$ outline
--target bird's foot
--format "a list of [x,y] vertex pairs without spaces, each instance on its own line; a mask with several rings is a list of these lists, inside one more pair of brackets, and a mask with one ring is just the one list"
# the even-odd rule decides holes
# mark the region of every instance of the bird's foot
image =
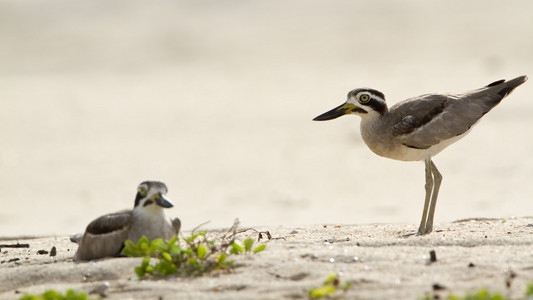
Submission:
[[418,232],[415,234],[420,236],[422,235],[426,235],[432,232],[432,227],[427,227],[423,228],[419,228]]
[[400,237],[405,238],[407,238],[418,234],[414,232],[413,233],[409,233],[401,235]]
[[408,233],[403,235],[401,235],[401,237],[406,238],[413,236],[423,236],[428,234],[432,232],[432,228],[429,228],[425,227],[423,228],[419,228],[417,232]]

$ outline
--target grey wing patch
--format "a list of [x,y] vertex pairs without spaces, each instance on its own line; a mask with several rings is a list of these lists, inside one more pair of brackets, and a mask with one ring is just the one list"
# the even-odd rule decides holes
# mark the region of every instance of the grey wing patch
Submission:
[[439,142],[434,135],[430,134],[427,129],[431,127],[431,123],[440,118],[450,104],[452,99],[441,95],[436,95],[425,95],[415,99],[409,100],[396,107],[390,109],[394,109],[396,114],[402,118],[391,126],[392,130],[392,135],[399,138],[404,145],[411,148],[422,149],[426,149]]
[[79,246],[74,258],[76,260],[89,260],[115,256],[119,255],[125,241],[128,237],[129,231],[131,224],[131,214],[127,211],[105,215],[96,219],[89,224],[82,238]]
[[125,227],[130,225],[131,221],[131,215],[129,211],[123,211],[121,212],[113,213],[102,216],[96,219],[89,224],[86,229],[86,232],[93,234],[103,234],[119,230]]
[[398,136],[406,134],[413,132],[416,128],[418,123],[420,123],[414,116],[410,115],[405,117],[400,121],[392,126],[392,132],[393,136]]
[[477,90],[455,95],[447,94],[429,94],[407,100],[391,107],[391,115],[395,115],[396,119],[390,121],[391,133],[396,138],[404,145],[411,148],[426,149],[443,141],[466,133],[488,112],[517,87],[527,80],[527,76],[521,76],[508,81],[499,80]]

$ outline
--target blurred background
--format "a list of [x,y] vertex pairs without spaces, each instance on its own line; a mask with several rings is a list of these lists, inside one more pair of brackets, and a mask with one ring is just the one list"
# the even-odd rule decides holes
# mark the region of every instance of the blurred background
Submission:
[[[359,117],[348,116],[328,122],[311,122],[314,117],[344,102],[347,91],[359,87],[371,87],[384,92],[390,105],[410,97],[431,92],[462,92],[484,86],[495,80],[533,74],[533,2],[527,0],[502,2],[472,1],[279,1],[215,1],[144,1],[0,0],[0,237],[81,233],[90,221],[103,214],[132,207],[138,183],[152,178],[164,181],[176,206],[167,214],[180,217],[185,230],[209,220],[208,228],[230,226],[237,216],[244,226],[321,224],[404,223],[416,229],[421,217],[424,195],[424,167],[422,162],[399,162],[376,156],[365,146],[359,135]],[[468,136],[433,159],[444,177],[435,220],[437,224],[463,218],[529,216],[533,210],[533,117],[533,90],[531,81],[524,84],[485,117]]]

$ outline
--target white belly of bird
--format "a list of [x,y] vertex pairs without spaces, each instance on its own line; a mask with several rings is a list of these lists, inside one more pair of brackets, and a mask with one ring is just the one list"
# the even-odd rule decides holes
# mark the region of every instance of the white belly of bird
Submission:
[[464,133],[442,141],[441,142],[426,149],[411,148],[404,145],[397,139],[391,136],[390,138],[376,135],[378,131],[373,128],[374,124],[370,123],[362,124],[361,131],[363,139],[368,147],[376,154],[380,156],[396,160],[405,161],[420,161],[428,159],[436,155],[449,146],[462,138],[469,133],[473,126]]
[[396,160],[407,161],[419,161],[426,160],[436,155],[449,146],[464,137],[469,131],[449,139],[441,141],[440,143],[433,146],[427,149],[422,149],[410,148],[406,146],[402,145],[397,154],[393,155],[394,156],[388,157]]

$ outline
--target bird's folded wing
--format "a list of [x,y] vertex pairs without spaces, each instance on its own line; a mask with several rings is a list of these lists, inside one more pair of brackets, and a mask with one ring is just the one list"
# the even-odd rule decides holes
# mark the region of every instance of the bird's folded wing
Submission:
[[447,123],[450,116],[447,112],[456,99],[448,96],[433,94],[428,94],[400,103],[400,105],[391,107],[391,112],[397,119],[391,121],[392,135],[397,138],[405,145],[412,148],[426,149],[438,143],[444,139],[457,135],[463,129],[451,126]]
[[405,145],[412,148],[426,149],[443,141],[464,134],[473,127],[481,118],[485,114],[498,104],[516,88],[527,80],[527,76],[521,76],[508,81],[499,80],[479,89],[458,95],[429,94],[408,100],[391,107],[391,114],[396,116],[391,125],[392,135],[398,138]]
[[121,212],[105,215],[94,220],[88,225],[75,256],[75,260],[88,260],[115,256],[119,254],[123,246],[125,240],[128,238],[129,230],[131,223],[131,211],[124,211]]
[[126,210],[120,212],[108,214],[100,217],[92,221],[86,228],[86,232],[97,235],[100,234],[104,234],[123,229],[131,224],[131,211]]
[[403,107],[409,105],[402,105],[397,109],[402,111],[403,118],[397,121],[392,127],[392,134],[398,138],[405,145],[412,148],[426,149],[443,141],[449,139],[462,135],[472,128],[482,117],[502,100],[509,93],[507,83],[495,82],[496,85],[492,85],[467,93],[459,95],[443,95],[433,94],[422,96],[411,101],[410,109]]

